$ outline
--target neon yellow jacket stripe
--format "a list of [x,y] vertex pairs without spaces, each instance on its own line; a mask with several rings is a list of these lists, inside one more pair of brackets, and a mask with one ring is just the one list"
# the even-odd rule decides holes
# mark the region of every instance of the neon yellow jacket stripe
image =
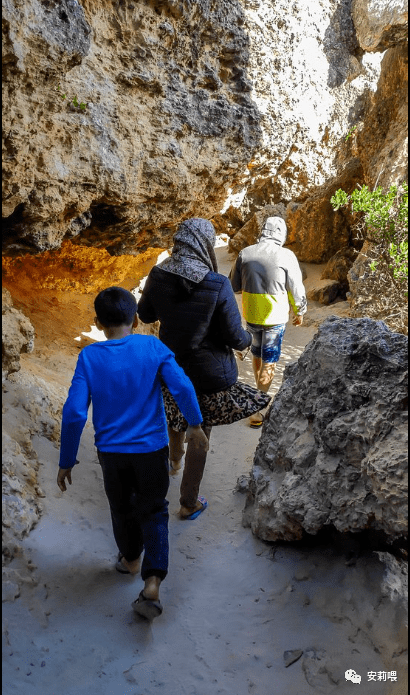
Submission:
[[242,291],[242,301],[243,313],[245,320],[251,323],[259,325],[275,325],[287,322],[289,317],[289,308],[288,295],[285,291],[283,294],[274,295],[258,293],[251,293]]

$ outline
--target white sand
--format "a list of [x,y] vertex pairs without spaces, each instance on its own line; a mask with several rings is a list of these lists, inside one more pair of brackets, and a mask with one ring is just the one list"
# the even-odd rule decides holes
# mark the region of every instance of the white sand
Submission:
[[[209,508],[193,522],[177,519],[180,475],[170,480],[170,571],[160,590],[165,612],[151,624],[134,615],[130,605],[142,588],[142,579],[121,575],[114,570],[116,549],[90,424],[85,429],[79,452],[80,465],[73,470],[73,484],[64,495],[56,486],[58,451],[49,441],[39,436],[32,442],[41,461],[40,484],[46,495],[42,519],[23,543],[23,557],[12,560],[12,568],[32,557],[34,583],[23,587],[20,598],[3,606],[6,629],[3,651],[3,692],[7,695],[213,695],[317,695],[321,693],[384,695],[393,691],[393,682],[367,682],[368,671],[384,672],[389,668],[359,625],[371,617],[378,598],[371,583],[383,572],[375,555],[358,558],[356,566],[346,567],[344,556],[332,547],[312,548],[280,545],[273,554],[271,545],[259,541],[240,524],[245,495],[233,491],[239,475],[249,472],[260,430],[251,430],[246,421],[214,429],[201,491],[209,500]],[[289,326],[285,335],[283,355],[272,392],[278,389],[285,363],[298,357],[316,329]],[[68,386],[76,358],[63,358],[57,379]],[[285,669],[284,651],[303,649],[303,657]],[[358,612],[347,619],[342,604],[355,595]],[[240,365],[241,377],[253,383],[250,358]],[[344,672],[352,668],[363,677],[360,685],[345,680]],[[228,270],[230,262],[225,249],[218,249],[222,273]],[[399,686],[405,675],[398,673]]]

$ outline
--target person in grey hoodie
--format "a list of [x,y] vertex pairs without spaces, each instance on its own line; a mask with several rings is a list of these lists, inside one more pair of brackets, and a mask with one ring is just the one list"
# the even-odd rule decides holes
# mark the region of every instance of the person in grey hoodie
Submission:
[[[273,380],[276,364],[280,358],[281,346],[291,305],[294,314],[293,325],[301,325],[307,309],[307,301],[300,268],[295,254],[289,249],[282,247],[286,240],[287,230],[285,221],[279,217],[268,217],[263,226],[258,242],[241,250],[232,268],[229,276],[234,292],[242,292],[243,315],[247,323],[247,328],[253,335],[251,348],[253,369],[257,388],[267,393]],[[250,426],[256,428],[262,426],[263,416],[260,412],[250,417]]]

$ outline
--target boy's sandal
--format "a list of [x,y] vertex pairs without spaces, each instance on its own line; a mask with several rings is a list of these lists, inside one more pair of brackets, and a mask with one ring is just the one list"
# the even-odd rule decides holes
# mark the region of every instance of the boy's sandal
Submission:
[[152,600],[145,597],[142,590],[139,595],[137,599],[132,603],[132,607],[134,612],[148,620],[152,620],[162,614],[163,610],[162,603],[158,600]]
[[124,574],[133,574],[134,576],[138,573],[139,569],[135,572],[133,573],[128,569],[125,566],[122,562],[122,558],[124,558],[124,556],[120,551],[118,554],[117,561],[115,565],[115,568],[119,573]]
[[122,562],[122,558],[125,557],[120,553],[119,552],[117,559],[117,561],[115,565],[115,569],[119,572],[123,574],[130,574],[130,571],[126,568]]

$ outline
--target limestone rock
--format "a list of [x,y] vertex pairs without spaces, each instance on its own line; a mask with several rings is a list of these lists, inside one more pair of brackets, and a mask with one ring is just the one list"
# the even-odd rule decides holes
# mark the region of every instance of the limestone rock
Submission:
[[[18,549],[19,541],[26,536],[38,521],[42,512],[42,505],[40,499],[45,496],[38,484],[37,475],[39,463],[32,445],[32,436],[41,435],[56,443],[59,439],[62,405],[66,397],[66,390],[61,387],[57,388],[48,385],[39,377],[21,371],[16,374],[11,374],[3,386],[3,411],[2,452],[3,473],[2,484],[3,503],[2,510],[2,544],[3,562],[11,561]],[[11,584],[7,595],[10,599],[13,589]],[[18,583],[18,577],[13,579],[12,584]]]
[[343,318],[347,318],[351,317],[349,302],[345,301],[337,301],[330,305],[321,305],[320,307],[308,306],[308,313],[304,316],[303,325],[306,326],[318,326],[331,316],[336,316]]
[[41,507],[38,502],[33,484],[36,480],[35,471],[17,442],[10,437],[7,432],[3,432],[2,445],[3,478],[2,487],[3,500],[2,511],[2,524],[3,528],[2,539],[3,554],[9,558],[13,556],[16,541],[24,537],[37,522],[40,515]]
[[380,76],[375,93],[370,96],[363,121],[357,129],[356,134],[352,139],[352,154],[358,157],[363,168],[364,182],[372,189],[377,185],[386,189],[392,184],[398,184],[407,179],[408,173],[408,50],[406,45],[400,45],[387,50],[383,57]]
[[347,210],[334,211],[329,201],[337,189],[341,188],[349,194],[363,178],[363,170],[359,159],[355,158],[349,162],[339,176],[327,182],[301,203],[293,201],[288,204],[286,212],[286,219],[288,227],[288,243],[300,261],[319,263],[327,262],[334,255],[343,248],[354,245],[353,238],[354,216]]
[[408,3],[404,0],[352,0],[352,16],[360,46],[365,51],[383,51],[390,47],[402,42],[406,43],[408,39]]
[[242,227],[260,207],[305,200],[307,189],[314,190],[339,173],[340,134],[347,131],[353,115],[362,111],[364,95],[375,85],[378,70],[358,60],[358,44],[348,1],[330,0],[319,3],[256,0],[252,3],[192,1],[100,4],[89,0],[39,3],[35,0],[6,0],[3,10],[3,130],[4,134],[3,183],[4,246],[9,255],[58,248],[66,237],[82,244],[107,248],[112,255],[141,252],[151,246],[168,247],[178,222],[190,216],[215,217],[238,195],[243,198],[237,221]]
[[298,649],[296,650],[288,650],[284,652],[284,661],[286,669],[288,667],[297,661],[303,654],[303,650]]
[[348,273],[358,255],[358,251],[352,247],[347,246],[338,251],[328,262],[321,275],[321,279],[332,279],[338,281],[345,292],[349,290]]
[[337,280],[326,279],[322,280],[319,280],[318,283],[307,292],[307,298],[325,305],[331,304],[342,290],[340,283]]
[[276,216],[281,217],[286,220],[286,211],[284,205],[270,205],[264,207],[253,215],[250,220],[246,223],[234,237],[230,239],[229,246],[230,250],[239,251],[247,246],[257,243],[259,237],[264,223],[268,217]]
[[14,308],[10,292],[4,288],[2,290],[2,381],[11,373],[19,371],[20,367],[20,354],[23,352],[32,352],[34,345],[34,328],[28,319],[21,312]]
[[115,255],[143,250],[150,246],[168,247],[178,221],[194,215],[210,218],[222,208],[229,184],[237,179],[240,167],[245,169],[261,139],[260,114],[250,95],[252,86],[248,76],[249,42],[242,6],[229,0],[172,3],[155,0],[151,3],[108,3],[103,9],[93,1],[38,4],[37,0],[12,0],[3,8],[5,93],[4,131],[5,135],[4,213],[7,219],[3,241],[9,253],[36,252],[59,247],[64,237],[108,249]]
[[[356,220],[349,212],[339,210],[334,212],[329,199],[339,187],[350,194],[355,187],[364,183],[372,189],[378,184],[386,190],[392,184],[398,185],[407,179],[408,161],[407,141],[408,123],[408,68],[407,47],[400,45],[386,51],[381,64],[381,71],[376,90],[368,93],[359,112],[355,116],[353,125],[357,126],[348,140],[341,143],[339,153],[340,171],[334,178],[312,191],[301,201],[294,200],[288,204],[286,217],[289,233],[288,243],[301,261],[320,263],[327,261],[336,253],[347,246],[360,249],[355,240],[356,234],[354,227]],[[346,130],[347,134],[352,124]]]
[[244,525],[250,525],[255,534],[265,540],[298,540],[306,532],[314,535],[324,526],[333,526],[339,531],[355,531],[370,529],[384,533],[390,539],[405,537],[407,533],[406,505],[407,493],[407,337],[391,332],[384,323],[365,319],[340,319],[331,316],[319,328],[318,332],[297,362],[285,368],[283,385],[274,400],[266,419],[255,455],[244,516]]

